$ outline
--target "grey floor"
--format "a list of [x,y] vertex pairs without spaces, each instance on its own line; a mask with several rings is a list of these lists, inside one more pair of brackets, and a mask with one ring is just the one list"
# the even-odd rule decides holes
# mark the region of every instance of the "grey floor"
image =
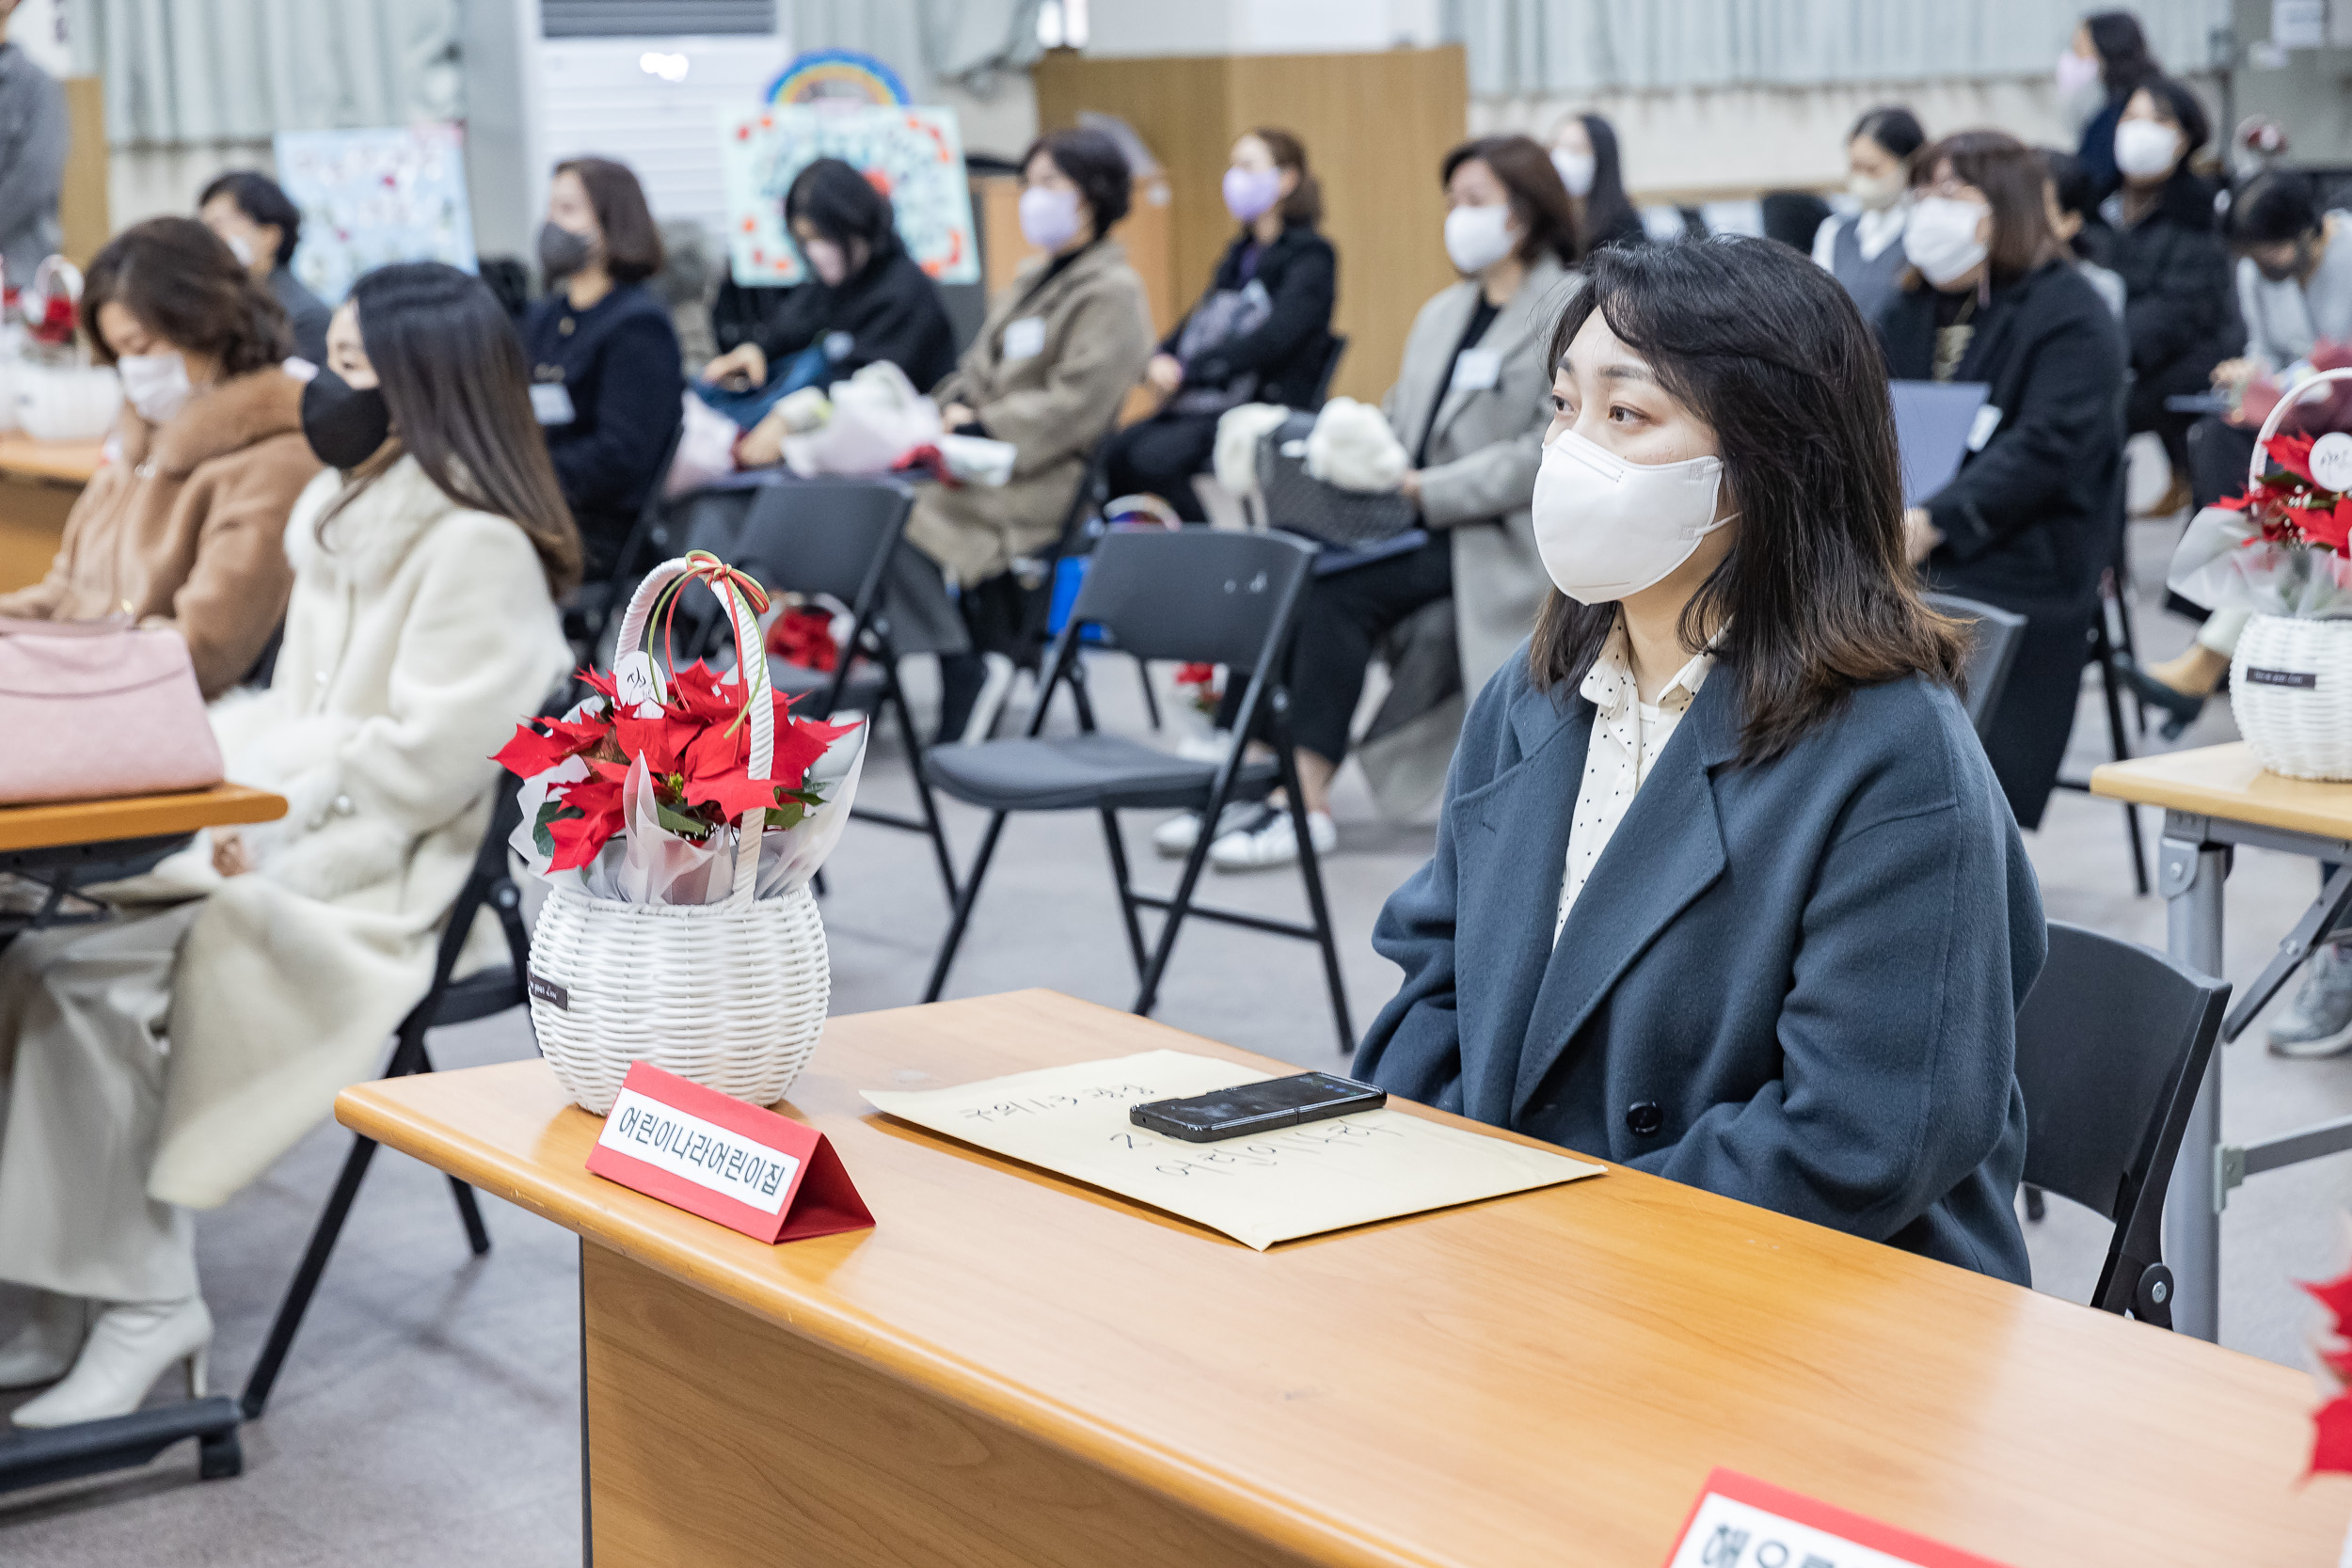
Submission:
[[[17,1568],[135,1563],[291,1568],[312,1564],[570,1564],[580,1558],[575,1242],[566,1232],[485,1198],[495,1250],[470,1259],[442,1180],[407,1160],[379,1158],[265,1419],[246,1428],[246,1473],[232,1481],[197,1483],[187,1445],[143,1470],[0,1497],[0,1560]],[[949,993],[1040,985],[1124,1006],[1133,988],[1096,819],[1074,816],[1018,819],[1007,833]],[[2223,1339],[2234,1348],[2301,1367],[2313,1314],[2294,1284],[2342,1269],[2352,1162],[2338,1159],[2264,1176],[2235,1193],[2224,1219]],[[1207,924],[1186,928],[1157,1016],[1182,1027],[1314,1068],[1341,1062],[1312,948]],[[916,999],[946,916],[941,888],[919,838],[858,825],[834,856],[826,910],[837,1011],[898,1006]],[[205,1289],[217,1317],[216,1379],[242,1380],[349,1138],[323,1126],[251,1189],[199,1226]],[[2030,846],[2051,915],[2161,944],[2161,903],[2133,896],[2119,807],[2061,793]],[[1393,988],[1394,970],[1370,951],[1367,935],[1383,897],[1428,853],[1428,830],[1382,824],[1351,771],[1337,795],[1342,850],[1326,863],[1357,1028]],[[2226,1129],[2239,1140],[2352,1110],[2352,1062],[2287,1063],[2263,1054],[2259,1026],[2226,1057]],[[2257,851],[2241,854],[2229,892],[2231,977],[2248,981],[2316,886],[2309,863]],[[2089,1294],[2106,1239],[2104,1221],[2059,1202],[2029,1234],[2040,1288],[2079,1300]],[[525,1056],[533,1051],[522,1019],[514,1015],[437,1036],[432,1048],[445,1068]],[[1211,879],[1215,897],[1272,913],[1301,911],[1295,878],[1279,873]],[[1096,682],[1108,723],[1140,725],[1134,666],[1107,663]],[[2136,529],[2140,599],[2151,608],[2174,530],[2152,524]],[[2070,767],[2078,773],[2105,756],[2105,721],[2088,686]],[[2186,640],[2183,625],[2145,607],[2137,618],[2145,647],[2167,654]],[[867,768],[871,797],[904,796],[903,759],[880,750]],[[2215,704],[2183,745],[2233,738],[2225,705]],[[1136,864],[1161,875],[1140,818],[1127,835]],[[977,841],[976,815],[958,811],[950,827],[961,856]],[[0,1297],[0,1332],[11,1325],[17,1303]]]

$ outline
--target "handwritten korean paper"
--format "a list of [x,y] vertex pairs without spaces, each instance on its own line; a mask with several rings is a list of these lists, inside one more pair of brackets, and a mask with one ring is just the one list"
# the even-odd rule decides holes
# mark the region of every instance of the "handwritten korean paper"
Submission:
[[1132,1125],[1127,1109],[1138,1101],[1192,1096],[1267,1078],[1263,1071],[1207,1055],[1166,1050],[1022,1073],[946,1089],[865,1092],[865,1100],[887,1115],[1190,1219],[1261,1250],[1279,1242],[1601,1175],[1601,1165],[1386,1108],[1212,1144],[1189,1144]]

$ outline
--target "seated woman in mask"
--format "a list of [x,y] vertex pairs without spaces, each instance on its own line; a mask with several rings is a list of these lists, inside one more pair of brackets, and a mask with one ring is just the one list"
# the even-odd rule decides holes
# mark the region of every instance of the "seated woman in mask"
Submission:
[[601,158],[579,158],[556,166],[537,249],[550,292],[525,315],[522,335],[532,380],[531,398],[587,556],[586,576],[601,581],[615,570],[620,550],[648,499],[663,481],[662,459],[681,421],[684,381],[679,345],[668,310],[643,283],[661,268],[664,251],[640,184],[627,166]]
[[758,402],[736,416],[752,426],[737,455],[746,467],[777,462],[785,432],[780,420],[754,420],[789,391],[845,379],[872,362],[897,363],[917,390],[928,390],[954,368],[955,338],[935,283],[908,254],[897,232],[892,203],[849,164],[829,158],[813,161],[796,176],[783,202],[787,225],[813,278],[791,292],[779,316],[738,348],[708,362],[701,379],[727,390],[760,393]]
[[1908,161],[1927,138],[1912,111],[1897,104],[1868,110],[1857,119],[1847,137],[1848,192],[1860,210],[1824,219],[1813,241],[1812,260],[1834,275],[1853,299],[1866,323],[1873,320],[1894,292],[1909,262],[1901,240],[1908,211]]
[[223,239],[247,271],[283,309],[289,320],[294,354],[314,365],[323,363],[330,308],[294,276],[290,266],[299,244],[301,213],[277,182],[256,170],[235,170],[217,177],[205,187],[199,198],[199,218]]
[[326,465],[278,528],[294,578],[272,686],[213,709],[230,778],[284,794],[291,809],[279,822],[214,834],[159,867],[106,921],[21,935],[0,957],[0,1279],[34,1291],[31,1319],[0,1344],[0,1388],[54,1385],[11,1413],[17,1427],[54,1427],[132,1412],[161,1375],[182,1363],[200,1394],[213,1323],[199,1286],[192,1212],[230,1199],[327,1114],[338,1088],[380,1071],[389,1033],[428,989],[441,926],[486,832],[501,774],[489,757],[568,666],[552,599],[578,580],[580,549],[532,414],[521,350],[503,309],[480,279],[437,262],[388,265],[361,277],[330,324],[328,365],[301,394],[302,435]]
[[1905,546],[1934,588],[2025,615],[2027,625],[1983,745],[2021,828],[2038,828],[2073,724],[2100,577],[2115,552],[2124,351],[2118,321],[2049,228],[2045,167],[2030,148],[1998,131],[1965,131],[1921,150],[1913,165],[1914,207],[1905,240],[1916,273],[1878,319],[1889,372],[1899,379],[1985,384],[1989,391],[1957,475],[1905,515]]
[[987,682],[984,653],[1019,654],[1017,592],[997,594],[1014,559],[1052,547],[1068,519],[1089,457],[1145,369],[1152,350],[1151,323],[1143,285],[1108,232],[1129,211],[1132,178],[1124,154],[1106,133],[1084,127],[1042,135],[1024,154],[1019,214],[1023,236],[1044,256],[1027,265],[992,304],[982,327],[951,373],[932,390],[947,428],[1012,443],[1018,450],[1009,482],[999,488],[925,486],[910,517],[905,537],[963,592],[960,601],[979,652],[942,656],[941,739],[961,737]]
[[1962,629],[1930,612],[1902,554],[1900,471],[1880,354],[1844,291],[1803,256],[1762,239],[1602,249],[1549,343],[1557,405],[1534,493],[1534,535],[1552,588],[1533,641],[1484,687],[1464,726],[1431,861],[1389,900],[1372,939],[1404,981],[1366,1035],[1354,1072],[1391,1092],[1728,1196],[2022,1284],[2029,1269],[2014,1205],[2027,1133],[2014,1067],[2014,1014],[2042,965],[2047,938],[2033,872],[1954,689],[1964,660]]
[[[1338,844],[1329,806],[1330,784],[1349,752],[1353,721],[1374,653],[1393,631],[1433,606],[1452,600],[1454,657],[1461,690],[1473,690],[1508,658],[1534,623],[1542,584],[1527,512],[1550,406],[1544,334],[1572,288],[1579,251],[1571,207],[1552,160],[1531,137],[1484,137],[1451,149],[1438,169],[1448,206],[1443,245],[1461,279],[1427,300],[1415,319],[1382,413],[1410,462],[1398,489],[1414,506],[1427,539],[1416,547],[1312,578],[1301,602],[1287,675],[1295,762],[1315,849],[1322,853]],[[1232,808],[1211,847],[1211,863],[1226,872],[1286,865],[1298,855],[1292,817],[1276,800]],[[1402,727],[1380,759],[1366,753],[1365,767],[1417,782],[1425,805],[1453,738],[1449,723],[1425,721],[1450,693],[1440,679],[1432,706]],[[1155,832],[1155,847],[1171,857],[1188,853],[1200,826],[1194,814],[1170,818]],[[1228,704],[1238,703],[1238,683],[1228,683]],[[1383,795],[1415,793],[1399,784]]]
[[1198,522],[1207,517],[1191,480],[1210,467],[1218,424],[1224,411],[1250,401],[1308,409],[1316,408],[1333,341],[1328,328],[1336,293],[1336,255],[1330,244],[1316,231],[1323,202],[1301,143],[1287,132],[1269,128],[1245,133],[1234,144],[1222,187],[1227,209],[1244,227],[1229,246],[1203,296],[1161,343],[1146,369],[1146,382],[1165,399],[1157,413],[1120,432],[1109,451],[1108,483],[1112,495],[1149,491],[1167,500],[1181,518]]
[[102,249],[87,270],[80,309],[81,327],[100,361],[119,370],[126,395],[103,464],[73,503],[56,560],[40,583],[0,596],[0,616],[66,621],[121,614],[176,629],[187,642],[200,690],[211,700],[251,673],[284,611],[292,577],[280,541],[289,510],[319,467],[300,434],[301,383],[279,368],[289,353],[285,315],[214,233],[195,219],[161,216],[129,228]]
[[1553,129],[1549,148],[1551,160],[1568,195],[1576,232],[1586,251],[1608,245],[1643,243],[1646,237],[1644,225],[1624,186],[1619,141],[1612,122],[1598,113],[1581,112],[1563,116]]

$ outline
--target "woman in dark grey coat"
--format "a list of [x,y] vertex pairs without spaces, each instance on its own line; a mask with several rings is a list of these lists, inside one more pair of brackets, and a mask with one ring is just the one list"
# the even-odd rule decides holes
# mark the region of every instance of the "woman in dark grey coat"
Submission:
[[2071,265],[2047,222],[2042,161],[2031,150],[2001,132],[1959,133],[1922,151],[1915,168],[1916,214],[1939,206],[1977,211],[1981,236],[1973,264],[1952,276],[1921,277],[1889,305],[1878,320],[1891,374],[1899,379],[1985,384],[1988,393],[1958,474],[1911,514],[1908,535],[1932,587],[2026,615],[2028,624],[1984,744],[2020,826],[2038,828],[2072,729],[2101,572],[2115,558],[2120,541],[2123,351],[2114,317],[2090,281]]
[[2014,1069],[2014,1015],[2047,951],[2039,891],[1998,789],[1952,689],[1963,653],[1958,629],[1927,611],[1902,557],[1899,476],[1884,373],[1867,328],[1835,279],[1786,247],[1745,239],[1599,251],[1552,341],[1559,405],[1535,493],[1535,531],[1555,586],[1529,650],[1489,682],[1472,707],[1454,766],[1433,860],[1389,900],[1373,940],[1405,979],[1364,1039],[1359,1072],[1391,1091],[1700,1187],[2021,1283],[2029,1268],[2012,1205],[2027,1135]]

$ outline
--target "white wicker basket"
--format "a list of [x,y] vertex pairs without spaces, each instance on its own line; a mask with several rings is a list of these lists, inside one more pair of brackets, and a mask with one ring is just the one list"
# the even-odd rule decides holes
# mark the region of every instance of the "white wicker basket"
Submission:
[[[2326,781],[2352,781],[2352,620],[2254,614],[2236,643],[2232,665],[2232,710],[2241,735],[2265,769],[2287,776]],[[2322,372],[2280,399],[2259,431],[2249,461],[2247,492],[2251,495],[2262,479],[2268,443],[2293,404],[2327,384],[2352,379],[2352,369]]]
[[[754,898],[761,836],[748,814],[739,825],[732,891],[723,902],[701,906],[635,904],[596,897],[573,885],[556,884],[541,912],[532,943],[531,1007],[542,1053],[579,1105],[599,1116],[609,1111],[630,1065],[641,1060],[756,1105],[783,1099],[816,1046],[829,1003],[829,966],[822,923],[805,883],[771,898]],[[722,593],[737,635],[739,669],[751,685],[751,777],[766,778],[772,764],[774,735],[768,671],[755,612],[740,592],[728,585]],[[664,586],[691,570],[685,560],[673,560],[647,575],[630,602],[616,641],[615,666],[640,650],[652,603]]]
[[2256,614],[2248,623],[2233,657],[2231,704],[2236,724],[2257,759],[2270,771],[2296,778],[2335,781],[2352,780],[2352,620],[2306,618]]

